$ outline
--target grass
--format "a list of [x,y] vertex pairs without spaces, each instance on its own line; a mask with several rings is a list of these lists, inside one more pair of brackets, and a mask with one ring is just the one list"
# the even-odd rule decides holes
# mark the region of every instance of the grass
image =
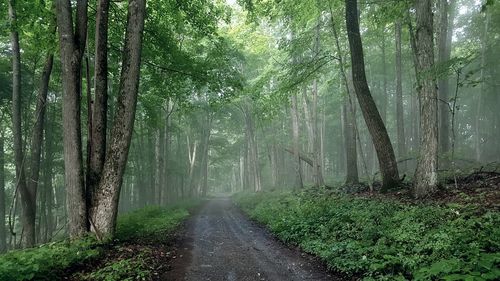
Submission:
[[341,195],[325,190],[316,190],[311,189],[296,193],[267,192],[255,194],[239,194],[234,197],[235,202],[254,219],[264,224],[283,241],[299,246],[305,251],[318,256],[326,262],[330,269],[346,277],[354,277],[366,280],[498,280],[500,276],[500,213],[493,210],[484,210],[477,206],[456,204],[440,205],[428,203],[410,204],[388,199],[378,199]]
[[[30,249],[12,251],[0,256],[0,281],[45,280],[58,280],[62,274],[70,268],[77,267],[100,258],[109,244],[100,242],[91,236],[74,241],[67,240],[46,244]],[[198,201],[189,201],[168,208],[154,207],[148,207],[119,216],[117,224],[117,229],[114,243],[121,243],[138,239],[145,239],[151,241],[165,239],[167,233],[171,232],[185,219],[189,216],[189,209],[197,205]],[[100,269],[82,276],[82,279],[91,280],[129,280],[128,277],[133,276],[140,278],[135,280],[144,280],[149,273],[142,261],[142,257],[148,253],[138,253],[136,258],[112,261]]]

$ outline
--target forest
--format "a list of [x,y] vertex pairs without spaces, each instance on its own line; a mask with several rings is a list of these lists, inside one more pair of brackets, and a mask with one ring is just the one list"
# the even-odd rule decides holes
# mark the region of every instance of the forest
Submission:
[[6,0],[0,2],[0,280],[422,280],[500,280],[500,113],[500,2],[495,0],[26,0]]

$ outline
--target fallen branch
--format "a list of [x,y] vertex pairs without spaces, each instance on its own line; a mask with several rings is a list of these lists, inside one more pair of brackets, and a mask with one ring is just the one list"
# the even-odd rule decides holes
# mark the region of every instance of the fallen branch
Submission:
[[[311,166],[313,167],[313,160],[304,154],[305,153],[299,152],[299,156],[300,160],[304,161],[305,162]],[[293,155],[295,154],[293,150],[287,147],[283,147],[284,150],[292,154]]]

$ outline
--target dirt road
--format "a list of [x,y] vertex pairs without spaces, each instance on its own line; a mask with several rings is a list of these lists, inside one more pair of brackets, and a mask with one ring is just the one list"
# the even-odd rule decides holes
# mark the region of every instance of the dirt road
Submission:
[[298,250],[290,249],[272,237],[266,230],[247,219],[231,202],[228,198],[217,198],[209,201],[202,208],[193,218],[188,221],[186,230],[178,247],[172,269],[164,276],[164,280],[182,280],[197,281],[210,280],[219,281],[226,280],[231,281],[260,280],[336,280],[326,272],[324,266],[307,255],[301,254]]

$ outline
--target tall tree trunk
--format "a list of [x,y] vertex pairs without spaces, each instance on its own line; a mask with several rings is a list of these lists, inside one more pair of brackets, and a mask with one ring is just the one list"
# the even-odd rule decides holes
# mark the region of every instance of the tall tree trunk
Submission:
[[154,166],[154,204],[158,206],[161,204],[161,194],[162,190],[161,181],[162,165],[163,158],[162,151],[161,147],[163,142],[162,130],[158,128],[155,131],[155,136],[154,153],[155,157]]
[[63,137],[65,174],[66,200],[68,215],[68,225],[70,238],[79,237],[85,234],[88,228],[87,218],[86,195],[83,174],[83,165],[81,131],[81,93],[82,79],[81,75],[82,63],[82,59],[86,43],[87,29],[87,0],[77,0],[76,5],[76,24],[74,29],[73,22],[72,4],[70,0],[61,0],[56,1],[57,15],[57,20],[62,68],[63,100]]
[[[449,152],[450,146],[450,112],[448,104],[449,104],[449,81],[448,76],[443,76],[438,82],[438,94],[439,100],[438,104],[439,112],[439,143],[440,153],[445,154]],[[450,0],[449,4],[447,0],[440,0],[440,31],[438,47],[438,59],[440,63],[450,60],[451,54],[451,44],[453,29],[454,7],[454,0]]]
[[[95,98],[92,108],[92,116],[88,116],[92,121],[89,133],[90,148],[88,152],[89,164],[87,178],[87,194],[88,202],[92,202],[92,195],[99,182],[103,167],[106,155],[107,114],[108,106],[108,36],[109,0],[99,0],[97,8],[96,19],[95,46],[95,60],[94,73],[95,77],[94,84]],[[90,79],[86,82],[90,84]]]
[[195,165],[198,155],[197,153],[198,145],[197,141],[194,141],[193,145],[190,142],[189,134],[186,134],[186,141],[188,153],[189,161],[188,178],[189,186],[188,184],[189,192],[189,197],[191,197],[195,195],[194,191],[195,187],[195,181],[194,177]]
[[[304,123],[306,128],[307,134],[307,148],[305,148],[306,153],[312,155],[314,151],[314,133],[312,116],[311,109],[311,103],[307,94],[308,94],[307,87],[304,87],[302,91],[303,105],[304,119]],[[309,168],[306,168],[304,172],[304,178],[306,181],[310,179],[311,174]],[[314,177],[314,166],[311,166],[313,174],[312,176]]]
[[93,230],[96,234],[113,235],[115,230],[118,207],[118,201],[129,150],[134,124],[137,101],[141,60],[142,38],[144,26],[146,0],[129,0],[127,20],[127,24],[123,54],[122,67],[116,113],[111,135],[111,139],[102,174],[91,210],[91,214],[93,222]]
[[382,97],[380,102],[381,108],[380,113],[384,124],[387,124],[387,113],[388,93],[388,89],[387,68],[386,47],[385,29],[385,25],[384,25],[382,39],[381,37],[382,43],[381,47],[382,55],[382,64],[383,86],[383,90]]
[[357,151],[357,141],[354,124],[356,116],[354,110],[350,110],[348,105],[349,101],[347,99],[343,102],[342,109],[342,118],[344,122],[343,126],[344,130],[345,159],[346,167],[346,184],[357,184],[359,181],[358,174]]
[[337,171],[336,175],[343,175],[347,174],[346,161],[346,141],[345,143],[346,125],[347,121],[345,119],[345,102],[341,104],[340,109],[340,115],[338,119],[340,121],[338,125],[341,128],[340,133],[340,142],[339,140],[340,145],[337,145],[338,151],[338,156],[337,161],[333,161],[335,162],[340,163],[336,166],[339,167],[339,171]]
[[12,82],[12,119],[13,125],[12,130],[13,136],[15,165],[16,169],[16,185],[21,195],[23,214],[22,212],[23,231],[24,237],[23,242],[25,247],[31,247],[35,245],[36,239],[35,225],[36,211],[35,191],[30,190],[27,184],[24,163],[25,165],[25,156],[23,150],[22,121],[21,104],[22,106],[21,95],[21,58],[19,42],[19,34],[17,30],[17,17],[15,9],[15,0],[9,0],[9,18],[11,25],[11,40],[13,57],[12,62],[12,71],[13,75]]
[[252,111],[249,105],[245,103],[244,108],[244,112],[246,127],[246,133],[248,138],[249,144],[248,150],[249,152],[249,162],[251,169],[251,179],[253,183],[253,190],[257,192],[262,191],[261,178],[259,161],[258,154],[258,146],[255,134],[255,126],[254,121],[252,115]]
[[[397,140],[398,156],[400,159],[406,156],[405,132],[404,123],[403,93],[402,84],[402,48],[401,35],[402,29],[401,22],[399,19],[395,24],[395,43],[396,55],[395,59],[396,84],[396,112],[397,134]],[[405,170],[406,165],[403,163],[403,170]]]
[[6,211],[6,205],[5,182],[5,162],[4,139],[3,132],[0,138],[0,253],[4,253],[7,249],[7,234],[5,217]]
[[35,121],[34,126],[32,139],[31,141],[30,176],[28,183],[28,187],[31,193],[32,201],[35,205],[33,207],[36,211],[36,197],[38,186],[40,171],[41,151],[43,139],[43,134],[46,121],[45,114],[49,83],[53,65],[53,54],[48,54],[42,73],[39,91],[37,98]]
[[210,111],[207,110],[205,118],[205,122],[203,130],[203,150],[201,167],[202,175],[201,195],[202,197],[206,197],[208,192],[208,168],[209,158],[208,160],[209,154],[209,145],[211,133],[211,116]]
[[437,93],[435,81],[428,75],[424,75],[433,68],[434,64],[433,18],[432,5],[432,0],[422,0],[416,2],[416,14],[417,22],[416,31],[416,55],[418,63],[419,79],[418,89],[420,102],[420,126],[421,132],[419,157],[415,174],[415,188],[414,193],[417,198],[423,197],[430,193],[436,187],[437,183],[438,155],[438,130],[437,107]]
[[354,86],[358,101],[376,150],[383,182],[382,190],[385,191],[398,185],[399,181],[399,176],[398,169],[392,145],[385,126],[372,97],[366,79],[363,50],[359,28],[359,24],[357,4],[357,0],[346,0],[346,23],[351,53],[352,70]]
[[[313,82],[312,98],[311,113],[312,117],[313,139],[313,176],[314,182],[316,187],[323,186],[324,184],[322,165],[320,136],[318,126],[318,82],[316,78]],[[316,28],[315,49],[316,53],[320,53],[320,34],[321,28],[319,20]]]
[[53,206],[54,199],[52,179],[53,175],[54,155],[54,141],[53,137],[54,125],[56,121],[51,112],[48,112],[47,117],[47,129],[45,135],[45,141],[44,145],[45,153],[43,168],[43,189],[45,204],[45,230],[42,234],[42,238],[44,242],[48,242],[50,239],[55,228],[53,211],[54,205]]
[[291,111],[293,142],[293,151],[295,167],[295,171],[296,177],[294,187],[295,190],[297,188],[302,189],[303,187],[303,177],[301,163],[300,158],[299,125],[298,114],[297,97],[294,93],[291,98]]
[[474,141],[475,155],[476,161],[480,162],[482,159],[482,151],[481,147],[482,143],[481,131],[482,127],[482,122],[481,118],[483,107],[482,103],[484,98],[486,94],[486,62],[487,58],[486,55],[488,47],[488,35],[489,27],[491,19],[491,12],[487,11],[485,12],[487,13],[486,17],[481,45],[481,69],[480,74],[481,86],[479,94],[477,98],[476,108],[475,129],[475,136]]
[[163,205],[171,201],[171,198],[175,196],[175,190],[171,188],[174,185],[171,185],[167,182],[170,180],[169,173],[168,163],[170,155],[171,137],[169,131],[171,119],[170,117],[171,109],[170,101],[167,101],[167,108],[168,113],[166,116],[163,126],[163,140],[164,138],[163,146],[163,156],[162,169],[163,171],[161,175],[161,184],[164,190],[161,200],[161,204]]

